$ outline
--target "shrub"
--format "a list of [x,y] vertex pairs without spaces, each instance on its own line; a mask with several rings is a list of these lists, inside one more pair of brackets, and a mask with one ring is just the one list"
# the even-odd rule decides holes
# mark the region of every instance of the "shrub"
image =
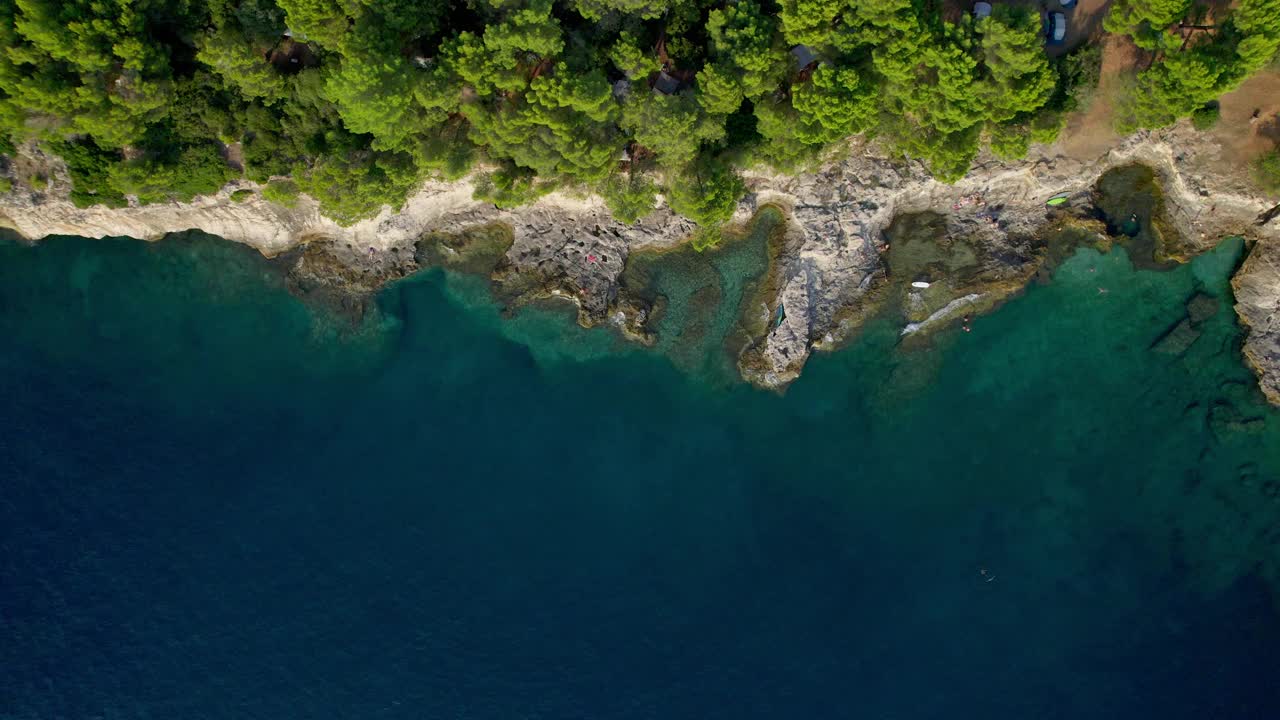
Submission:
[[733,169],[717,161],[704,159],[690,165],[677,174],[671,174],[665,185],[667,201],[674,211],[705,227],[716,227],[730,220],[745,189],[745,184]]
[[650,213],[655,207],[657,189],[653,181],[644,175],[628,173],[629,174],[616,174],[609,179],[601,190],[601,194],[614,217],[623,223],[630,224]]
[[309,169],[298,168],[293,174],[299,189],[317,200],[323,213],[343,226],[350,226],[361,220],[375,216],[387,205],[397,210],[404,204],[407,194],[419,180],[416,171],[408,157],[392,153],[371,153],[367,151],[355,151],[346,156],[328,156]]
[[1100,76],[1101,62],[1101,46],[1090,43],[1086,43],[1073,51],[1052,61],[1058,75],[1058,82],[1044,110],[1051,113],[1066,114],[1079,110],[1084,106],[1097,88]]
[[1253,168],[1255,178],[1259,185],[1268,192],[1274,194],[1280,194],[1280,148],[1272,151],[1255,161]]
[[477,180],[473,196],[478,201],[491,203],[502,209],[508,209],[527,204],[550,192],[555,187],[551,184],[538,182],[536,176],[532,171],[510,165],[482,176]]
[[1028,126],[1020,124],[996,125],[992,130],[989,142],[991,150],[996,156],[1006,160],[1016,160],[1025,156],[1029,148],[1031,140],[1031,131]]
[[253,190],[249,189],[240,189],[231,193],[231,200],[238,203],[242,203],[248,201],[255,194]]
[[692,247],[698,252],[703,252],[718,246],[723,237],[722,228],[719,226],[697,228],[691,240]]
[[72,181],[71,200],[76,207],[85,208],[99,204],[109,207],[124,207],[127,203],[124,195],[110,184],[109,174],[112,167],[121,162],[120,152],[101,149],[89,139],[81,142],[60,142],[50,143],[50,149],[64,159]]
[[11,179],[6,177],[0,177],[0,194],[8,193],[12,190],[13,184]]
[[117,165],[109,169],[109,184],[121,193],[136,195],[140,203],[144,204],[174,200],[186,202],[198,195],[210,195],[215,193],[235,175],[225,162],[216,146],[209,143],[182,148],[172,163],[147,158]]
[[264,199],[287,208],[292,208],[297,205],[300,191],[296,183],[290,180],[271,180],[262,190],[262,195]]
[[237,175],[226,163],[219,148],[214,143],[206,143],[183,149],[173,175],[173,195],[179,199],[188,200],[198,195],[210,195],[215,193]]
[[1220,117],[1220,107],[1218,101],[1213,101],[1193,111],[1191,118],[1194,126],[1197,130],[1206,131],[1216,125]]
[[1032,142],[1048,145],[1055,142],[1067,124],[1068,117],[1065,113],[1051,112],[1041,112],[1032,120],[1030,128],[1030,138]]

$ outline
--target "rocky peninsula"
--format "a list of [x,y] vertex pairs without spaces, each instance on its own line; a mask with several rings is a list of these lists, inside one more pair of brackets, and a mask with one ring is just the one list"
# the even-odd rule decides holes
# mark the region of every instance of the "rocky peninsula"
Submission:
[[[736,211],[735,222],[745,224],[766,205],[782,209],[788,221],[771,271],[766,310],[780,318],[739,359],[743,377],[761,387],[782,388],[796,378],[813,350],[834,347],[849,337],[895,287],[913,321],[903,332],[926,331],[983,311],[1022,288],[1054,255],[1044,238],[1053,232],[1104,235],[1107,219],[1098,204],[1097,183],[1109,171],[1132,166],[1148,168],[1159,190],[1149,221],[1157,260],[1185,260],[1228,236],[1242,236],[1251,248],[1234,281],[1237,314],[1249,330],[1243,349],[1269,399],[1280,403],[1280,330],[1275,321],[1280,299],[1280,221],[1267,216],[1274,205],[1253,188],[1242,170],[1217,163],[1219,148],[1183,124],[1168,130],[1138,133],[1085,161],[1053,147],[1033,149],[1027,160],[1005,163],[986,155],[955,185],[934,181],[921,164],[894,158],[875,145],[855,141],[817,172],[790,177],[748,173],[748,192]],[[427,182],[401,207],[345,228],[320,214],[316,203],[304,196],[295,208],[286,208],[238,191],[258,189],[253,183],[238,180],[214,195],[183,203],[78,208],[69,201],[70,178],[58,159],[23,147],[20,161],[40,167],[49,181],[47,189],[12,192],[0,197],[0,223],[33,242],[50,235],[125,236],[155,241],[171,233],[195,229],[254,247],[267,256],[288,258],[294,287],[360,301],[382,285],[427,265],[468,261],[466,242],[446,241],[488,229],[490,261],[467,268],[491,270],[502,300],[511,304],[554,294],[577,303],[582,324],[615,323],[642,336],[648,309],[621,292],[619,279],[633,250],[675,247],[688,239],[696,227],[664,206],[630,226],[614,220],[600,199],[556,193],[513,211],[474,201],[471,182]],[[934,234],[963,251],[963,268],[946,259],[914,264],[895,255],[894,222],[930,213]],[[1047,209],[1046,200],[1064,192],[1070,196],[1062,209]]]

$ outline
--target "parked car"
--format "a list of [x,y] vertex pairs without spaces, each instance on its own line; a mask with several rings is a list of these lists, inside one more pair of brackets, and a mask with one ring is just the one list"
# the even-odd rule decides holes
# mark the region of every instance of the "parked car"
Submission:
[[973,14],[976,19],[981,19],[990,16],[992,9],[992,5],[987,2],[976,2],[973,8]]
[[1046,30],[1046,35],[1047,39],[1050,44],[1059,44],[1063,42],[1065,38],[1067,30],[1067,20],[1065,14],[1061,12],[1055,12],[1049,14]]

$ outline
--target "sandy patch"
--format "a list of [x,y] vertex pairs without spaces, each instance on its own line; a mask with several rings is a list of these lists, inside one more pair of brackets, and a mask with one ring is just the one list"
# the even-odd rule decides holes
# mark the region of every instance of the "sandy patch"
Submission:
[[[1249,79],[1240,88],[1221,97],[1221,118],[1209,135],[1221,146],[1220,164],[1223,169],[1247,165],[1264,153],[1280,145],[1280,71],[1265,70]],[[1259,116],[1254,119],[1255,111]]]

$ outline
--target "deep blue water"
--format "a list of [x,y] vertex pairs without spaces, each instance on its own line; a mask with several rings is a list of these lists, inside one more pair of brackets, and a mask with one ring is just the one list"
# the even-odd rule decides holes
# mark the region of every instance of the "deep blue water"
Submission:
[[[816,357],[784,397],[714,381],[680,363],[573,325],[564,311],[537,307],[502,321],[479,279],[426,272],[383,293],[381,315],[356,328],[292,299],[278,274],[244,248],[205,238],[158,242],[61,240],[0,250],[0,718],[273,718],[1280,718],[1280,619],[1274,599],[1280,540],[1280,416],[1263,405],[1243,364],[1226,280],[1241,250],[1237,242],[1170,273],[1135,271],[1124,252],[1079,251],[1053,278],[974,324],[973,333],[945,330],[927,349],[899,349],[891,322],[878,320],[850,349]],[[1183,355],[1151,349],[1198,289],[1220,303]]]

